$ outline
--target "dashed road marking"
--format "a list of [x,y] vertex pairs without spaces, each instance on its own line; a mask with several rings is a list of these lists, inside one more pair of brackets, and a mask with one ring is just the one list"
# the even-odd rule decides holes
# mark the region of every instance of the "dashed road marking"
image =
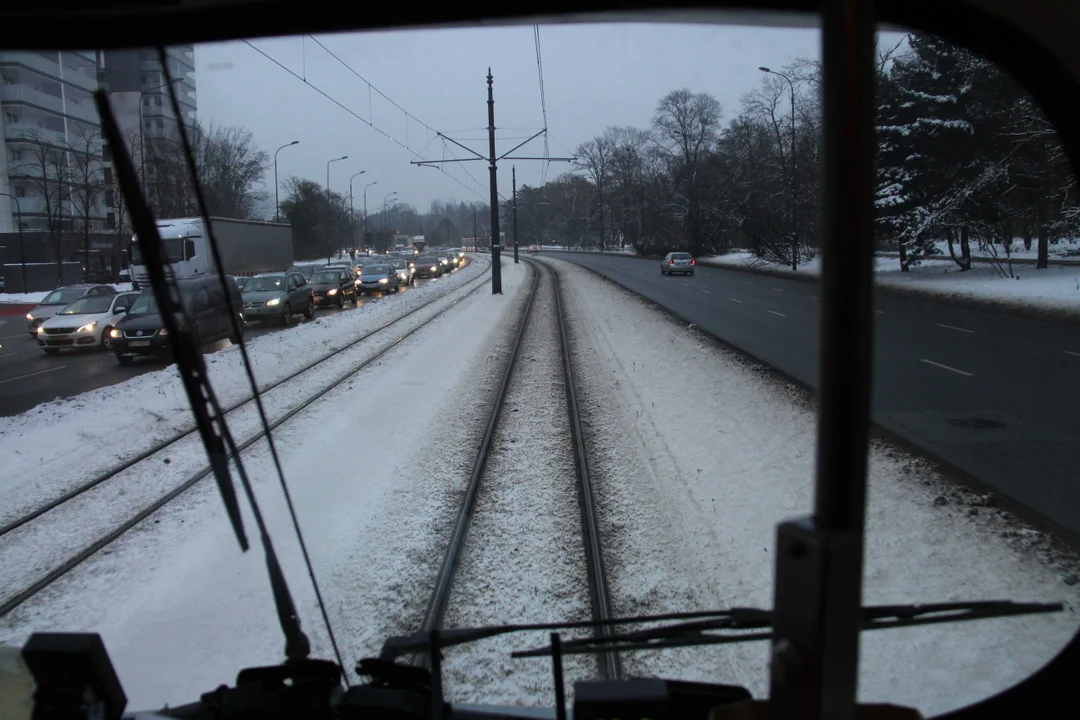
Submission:
[[974,374],[926,359],[920,359],[921,362],[941,368],[959,374],[970,377]]

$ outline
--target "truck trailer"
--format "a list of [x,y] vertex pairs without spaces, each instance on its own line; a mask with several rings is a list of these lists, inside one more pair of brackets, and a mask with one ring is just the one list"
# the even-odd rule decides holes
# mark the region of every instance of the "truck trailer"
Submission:
[[[221,273],[237,276],[285,270],[293,264],[293,243],[290,224],[211,217],[210,222],[221,258]],[[158,220],[156,224],[172,269],[176,277],[187,277],[208,274],[216,274],[219,270],[210,251],[209,239],[203,218],[175,218]],[[136,288],[149,286],[149,276],[138,245],[137,238],[133,237],[130,254],[133,279]]]

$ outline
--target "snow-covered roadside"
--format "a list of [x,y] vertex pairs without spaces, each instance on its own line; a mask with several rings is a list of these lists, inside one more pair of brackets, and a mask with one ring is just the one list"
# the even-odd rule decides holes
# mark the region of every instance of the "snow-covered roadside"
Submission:
[[[901,273],[897,258],[877,256],[875,260],[875,280],[878,286],[946,298],[974,300],[1005,306],[1015,306],[1071,315],[1080,315],[1080,265],[1054,265],[1038,271],[1031,265],[1013,265],[1014,277],[1001,277],[992,264],[974,263],[970,270],[961,272],[956,263],[947,258],[926,260],[906,273]],[[747,252],[733,252],[725,255],[701,257],[698,264],[744,270],[761,270],[793,276],[819,277],[821,272],[820,257],[801,264],[797,272],[775,264],[763,263]]]
[[[134,377],[125,382],[42,405],[19,415],[0,419],[0,456],[5,458],[4,472],[0,474],[0,493],[5,500],[0,510],[0,522],[9,521],[47,498],[52,498],[192,424],[190,406],[174,367],[166,368]],[[323,316],[285,331],[250,339],[247,345],[257,379],[263,387],[419,306],[446,291],[461,286],[483,275],[491,264],[485,257],[475,260],[452,275],[346,312]],[[238,348],[228,348],[205,356],[210,379],[221,404],[227,407],[248,397],[250,393]],[[75,451],[79,447],[92,447],[96,451],[86,454]]]
[[[811,510],[815,417],[801,393],[629,293],[572,264],[545,259],[562,271],[593,475],[597,484],[614,598],[620,614],[746,606],[771,607],[775,523]],[[1074,610],[1080,600],[1076,557],[1045,553],[1046,539],[981,500],[948,486],[931,464],[880,442],[872,451],[864,599],[868,604],[987,599],[1065,601],[1066,613],[865,634],[862,643],[861,699],[914,705],[928,715],[973,702],[1020,680],[1048,661],[1071,637],[1078,625]],[[760,644],[631,654],[625,658],[627,673],[744,684],[759,698],[768,693],[768,647]]]
[[[577,496],[577,478],[551,278],[544,276],[540,284],[482,478],[474,516],[456,573],[445,627],[473,627],[495,624],[582,621],[590,619],[589,591],[581,539],[581,518]],[[554,689],[549,658],[513,659],[509,653],[548,644],[548,632],[534,632],[497,637],[448,651],[444,666],[447,698],[456,702],[551,707]],[[563,663],[567,684],[597,675],[595,659],[585,656],[568,656]]]
[[[347,668],[364,655],[376,653],[389,634],[413,631],[424,608],[458,497],[464,484],[490,400],[489,367],[499,367],[519,294],[527,276],[525,265],[503,267],[503,296],[476,293],[274,433],[279,451]],[[281,661],[283,647],[260,551],[240,554],[212,483],[206,482],[0,622],[0,642],[17,646],[34,630],[100,631],[129,697],[129,707],[139,709],[190,701],[222,682],[233,682],[238,668]],[[246,461],[316,656],[332,657],[267,451],[254,449]],[[253,522],[247,516],[249,537],[255,539]]]
[[[27,293],[0,293],[0,305],[7,304],[36,304],[42,301],[52,290]],[[132,290],[132,283],[128,282],[111,284],[119,292],[124,292]]]

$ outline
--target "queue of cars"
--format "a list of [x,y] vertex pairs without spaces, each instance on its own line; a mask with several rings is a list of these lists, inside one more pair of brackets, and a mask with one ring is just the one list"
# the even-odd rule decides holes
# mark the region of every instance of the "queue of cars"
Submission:
[[[461,265],[465,253],[456,248],[437,254],[431,253],[418,257],[413,253],[385,254],[326,264],[299,264],[284,272],[262,274],[251,277],[226,277],[226,291],[217,275],[179,278],[176,285],[190,325],[181,329],[192,334],[200,345],[227,338],[239,342],[229,311],[226,292],[237,315],[240,336],[249,322],[272,322],[288,326],[297,314],[311,320],[317,307],[355,305],[363,293],[395,293],[414,284],[422,256],[424,267],[437,267],[436,278]],[[27,331],[47,355],[55,355],[65,348],[93,347],[114,352],[120,364],[129,364],[138,356],[163,355],[171,352],[168,333],[152,290],[118,291],[114,286],[81,284],[54,289],[26,315]]]

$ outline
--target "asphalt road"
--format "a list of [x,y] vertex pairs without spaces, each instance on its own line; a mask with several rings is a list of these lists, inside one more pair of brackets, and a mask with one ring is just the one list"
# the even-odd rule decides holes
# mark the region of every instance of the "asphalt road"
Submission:
[[[25,330],[26,323],[21,315],[0,317],[0,416],[12,416],[29,410],[44,402],[73,396],[91,390],[116,384],[138,375],[168,366],[170,362],[151,358],[138,360],[130,366],[120,366],[112,353],[89,349],[64,350],[57,356],[47,356]],[[287,332],[290,328],[256,323],[247,325],[246,338],[251,338],[275,332]],[[348,302],[342,311],[335,307],[317,309],[316,316],[352,311],[354,306]],[[231,346],[230,341],[224,340],[203,347],[205,353],[211,353]],[[360,300],[360,306],[384,300],[382,294],[364,295]],[[306,321],[299,315],[294,317],[294,327]],[[416,279],[417,288],[433,280]],[[386,297],[392,302],[393,294]]]
[[[1073,324],[961,306],[942,301],[880,293],[875,298],[875,341],[873,419],[880,425],[1074,533],[1080,533],[1080,423],[1076,422],[1080,392],[1080,332]],[[695,323],[713,335],[816,389],[818,380],[819,284],[699,265],[694,276],[660,276],[659,261],[593,254],[544,252],[597,271]]]

